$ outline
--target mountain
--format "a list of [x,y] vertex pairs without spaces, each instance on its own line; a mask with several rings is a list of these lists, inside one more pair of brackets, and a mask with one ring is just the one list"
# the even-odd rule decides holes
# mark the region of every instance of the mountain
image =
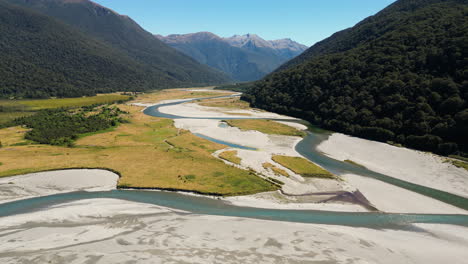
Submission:
[[310,48],[301,55],[279,68],[276,72],[255,84],[244,98],[252,102],[253,106],[301,117],[325,128],[370,139],[396,143],[422,150],[431,151],[446,155],[451,154],[468,155],[468,110],[467,106],[468,94],[468,2],[464,0],[399,0],[375,15],[364,20],[353,27],[337,33]]
[[242,36],[235,36],[228,38],[222,38],[210,32],[198,32],[200,33],[185,34],[179,35],[175,34],[166,36],[157,35],[157,37],[167,44],[190,56],[199,62],[205,64],[228,74],[234,79],[238,81],[247,81],[258,80],[275,69],[280,65],[303,52],[307,47],[289,39],[267,41],[256,35],[250,34]]
[[[49,26],[40,28],[43,38],[47,35],[49,31],[55,31],[58,24],[62,29],[70,32],[59,37],[73,39],[75,34],[81,38],[90,39],[84,42],[96,43],[108,50],[105,54],[112,52],[112,56],[106,57],[114,63],[125,65],[133,69],[137,68],[138,75],[126,77],[135,80],[128,85],[124,82],[116,81],[122,78],[117,70],[114,75],[109,75],[109,80],[115,77],[114,83],[118,85],[97,82],[83,78],[72,82],[73,75],[66,77],[74,84],[69,84],[78,90],[77,82],[84,82],[81,86],[95,87],[99,90],[101,86],[111,87],[116,90],[136,89],[140,90],[193,85],[216,84],[228,82],[230,78],[226,75],[205,65],[200,64],[188,56],[168,46],[143,29],[129,17],[120,15],[109,9],[87,0],[6,0],[4,6],[8,2],[16,6],[16,10],[21,10],[25,16],[24,20],[35,19],[42,14],[41,19],[48,20]],[[30,46],[28,52],[35,53],[35,49],[49,50],[49,56],[58,58],[54,53],[66,53],[60,46],[48,46],[48,41],[44,41],[40,45]],[[82,70],[86,69],[85,56],[78,57],[71,62],[84,65]],[[28,38],[27,34],[35,34],[39,38],[38,32],[29,31],[23,27],[24,39]],[[8,35],[1,34],[5,39],[16,38],[14,31],[10,31]],[[22,25],[24,26],[37,27],[31,21],[31,25]],[[19,49],[16,53],[25,53]],[[15,23],[8,23],[11,28]],[[18,49],[23,45],[27,43],[19,44]],[[21,21],[21,16],[15,18]],[[62,69],[57,67],[53,71]],[[38,60],[39,64],[44,62]]]
[[307,49],[307,46],[298,43],[288,38],[286,39],[273,40],[269,41],[263,39],[255,34],[247,34],[242,36],[238,35],[235,35],[229,38],[225,38],[224,40],[233,46],[256,52],[262,52],[266,54],[270,53],[274,54],[280,58],[285,61],[289,60],[295,57],[303,52]]
[[151,88],[155,80],[145,69],[141,64],[109,46],[84,34],[79,31],[56,20],[24,8],[12,5],[0,0],[0,97],[28,97],[73,96],[90,95],[100,92],[106,92],[115,91],[117,87],[122,90],[137,90]]

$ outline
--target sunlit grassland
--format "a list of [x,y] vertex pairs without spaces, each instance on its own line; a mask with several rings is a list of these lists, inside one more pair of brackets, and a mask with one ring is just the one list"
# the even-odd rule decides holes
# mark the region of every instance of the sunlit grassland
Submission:
[[220,158],[233,163],[236,164],[240,165],[241,163],[241,157],[240,159],[237,155],[237,151],[233,150],[231,151],[225,151],[219,154],[219,156]]
[[0,168],[0,177],[41,171],[71,168],[98,168],[109,169],[120,174],[119,186],[134,188],[156,188],[175,189],[225,195],[248,194],[274,190],[278,188],[248,171],[239,169],[228,165],[211,155],[215,151],[226,147],[198,137],[186,131],[179,130],[173,126],[173,120],[151,117],[143,114],[140,107],[125,105],[117,105],[123,110],[129,112],[129,123],[121,125],[113,130],[80,138],[76,142],[76,147],[71,148],[36,144],[22,145],[17,143],[25,143],[21,136],[26,130],[19,127],[0,129],[3,146],[0,150],[0,160],[3,164]]
[[262,164],[263,168],[264,168],[268,170],[269,169],[275,173],[276,175],[281,176],[289,177],[289,174],[284,170],[277,167],[270,163],[267,162]]
[[231,126],[240,128],[242,130],[255,130],[266,134],[270,134],[283,135],[305,137],[306,133],[293,127],[269,120],[255,119],[237,119],[235,120],[226,120],[225,122]]
[[8,146],[24,144],[28,143],[29,142],[23,138],[28,130],[28,129],[23,128],[19,127],[12,127],[8,128],[0,129],[0,140],[3,146],[3,147]]
[[201,100],[201,101],[197,103],[203,106],[214,107],[218,107],[234,109],[250,109],[250,104],[247,102],[240,100],[240,97],[234,97],[232,98],[221,98],[211,99]]
[[307,160],[303,158],[299,157],[293,157],[276,155],[272,157],[273,161],[283,166],[304,177],[312,177],[325,178],[336,179],[336,176],[326,170]]

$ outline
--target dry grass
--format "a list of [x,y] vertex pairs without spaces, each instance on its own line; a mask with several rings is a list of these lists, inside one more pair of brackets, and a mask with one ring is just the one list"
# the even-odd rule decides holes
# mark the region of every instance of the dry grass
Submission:
[[233,109],[250,109],[250,104],[247,102],[243,101],[238,97],[234,97],[236,98],[225,98],[209,99],[200,101],[198,104],[203,106],[212,107],[217,107]]
[[270,163],[267,162],[262,164],[263,167],[268,170],[268,169],[274,172],[276,175],[281,176],[289,177],[289,174],[284,170],[277,167]]
[[54,108],[71,107],[78,107],[97,104],[106,104],[111,103],[122,100],[129,100],[130,96],[123,95],[116,93],[111,94],[104,94],[95,96],[74,98],[49,99],[27,100],[22,100],[17,102],[20,104],[25,105],[29,107],[33,110],[37,110]]
[[344,160],[344,162],[357,166],[362,168],[366,168],[365,166],[351,160],[347,159],[348,160]]
[[463,161],[457,160],[450,160],[451,163],[455,166],[459,168],[460,168],[464,169],[468,171],[468,163]]
[[276,187],[250,172],[230,166],[212,156],[212,152],[224,148],[224,146],[205,140],[185,131],[179,131],[173,125],[173,120],[151,117],[143,114],[140,107],[124,105],[118,105],[121,109],[130,113],[130,123],[121,125],[113,131],[97,134],[79,139],[76,143],[76,147],[72,148],[44,145],[11,146],[11,143],[21,141],[21,133],[26,132],[19,127],[0,130],[0,137],[9,145],[0,149],[0,160],[3,164],[0,168],[0,177],[49,170],[69,168],[101,168],[110,169],[117,172],[121,175],[119,182],[119,187],[154,188],[168,188],[226,195],[247,194],[275,190]]
[[12,127],[8,128],[0,129],[0,140],[2,144],[3,147],[6,147],[14,145],[22,144],[26,144],[28,141],[24,139],[24,136],[28,129],[22,128],[18,126],[19,127]]
[[160,101],[166,100],[177,99],[200,98],[205,97],[209,97],[225,95],[230,95],[230,93],[225,93],[206,91],[186,91],[182,89],[166,89],[168,90],[154,91],[156,92],[145,93],[141,95],[135,100],[132,102],[139,103],[156,103]]
[[243,130],[255,130],[267,134],[272,134],[283,135],[304,137],[306,134],[305,132],[289,126],[276,122],[270,120],[252,119],[251,120],[247,119],[238,119],[234,120],[226,120],[225,122],[229,124],[230,126],[237,127]]
[[219,156],[220,158],[238,165],[242,164],[241,163],[241,157],[240,159],[237,155],[237,151],[233,150],[231,151],[225,151],[219,154]]
[[300,175],[304,177],[308,177],[329,178],[334,179],[337,177],[326,170],[307,160],[303,158],[299,157],[295,157],[283,156],[278,155],[272,157],[273,161],[274,161],[287,168]]

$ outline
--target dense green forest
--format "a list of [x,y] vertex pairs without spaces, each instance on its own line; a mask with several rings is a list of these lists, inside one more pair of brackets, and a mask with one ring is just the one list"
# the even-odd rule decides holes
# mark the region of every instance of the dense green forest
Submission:
[[[99,15],[92,12],[89,1],[78,2],[55,0],[25,1],[14,0],[8,2],[0,0],[0,98],[14,97],[19,98],[71,97],[116,91],[140,91],[161,88],[222,83],[228,80],[226,76],[196,62],[192,59],[165,45],[128,18],[112,13]],[[9,3],[36,5],[43,4],[59,13],[65,10],[71,10],[64,15],[86,24],[81,28],[34,10]],[[100,30],[96,32],[87,32],[84,28]],[[106,12],[105,8],[96,6],[102,12]],[[94,14],[96,18],[92,20],[90,14]],[[153,47],[144,49],[143,45]]]
[[95,132],[113,127],[126,120],[121,115],[126,113],[116,107],[102,106],[97,107],[91,106],[75,109],[50,109],[41,111],[34,115],[17,119],[12,122],[32,129],[26,133],[25,138],[42,144],[73,146],[73,142],[77,139],[80,134]]
[[445,155],[456,154],[467,155],[468,151],[468,55],[468,1],[456,0],[399,0],[376,15],[365,20],[354,27],[338,34],[316,45],[275,73],[256,83],[243,97],[255,106],[300,117],[329,129],[380,141],[390,141],[421,150],[431,151]]

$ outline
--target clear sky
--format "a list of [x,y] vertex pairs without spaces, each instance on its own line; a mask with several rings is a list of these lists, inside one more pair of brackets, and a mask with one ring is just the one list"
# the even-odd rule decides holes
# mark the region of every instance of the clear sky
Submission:
[[376,13],[396,0],[92,0],[121,14],[128,15],[149,32],[162,35],[191,33],[203,31],[212,32],[222,37],[227,37],[237,34],[241,35],[248,33],[257,34],[263,38],[269,40],[284,38],[289,38],[309,46],[329,36],[335,32],[352,26],[361,20]]

